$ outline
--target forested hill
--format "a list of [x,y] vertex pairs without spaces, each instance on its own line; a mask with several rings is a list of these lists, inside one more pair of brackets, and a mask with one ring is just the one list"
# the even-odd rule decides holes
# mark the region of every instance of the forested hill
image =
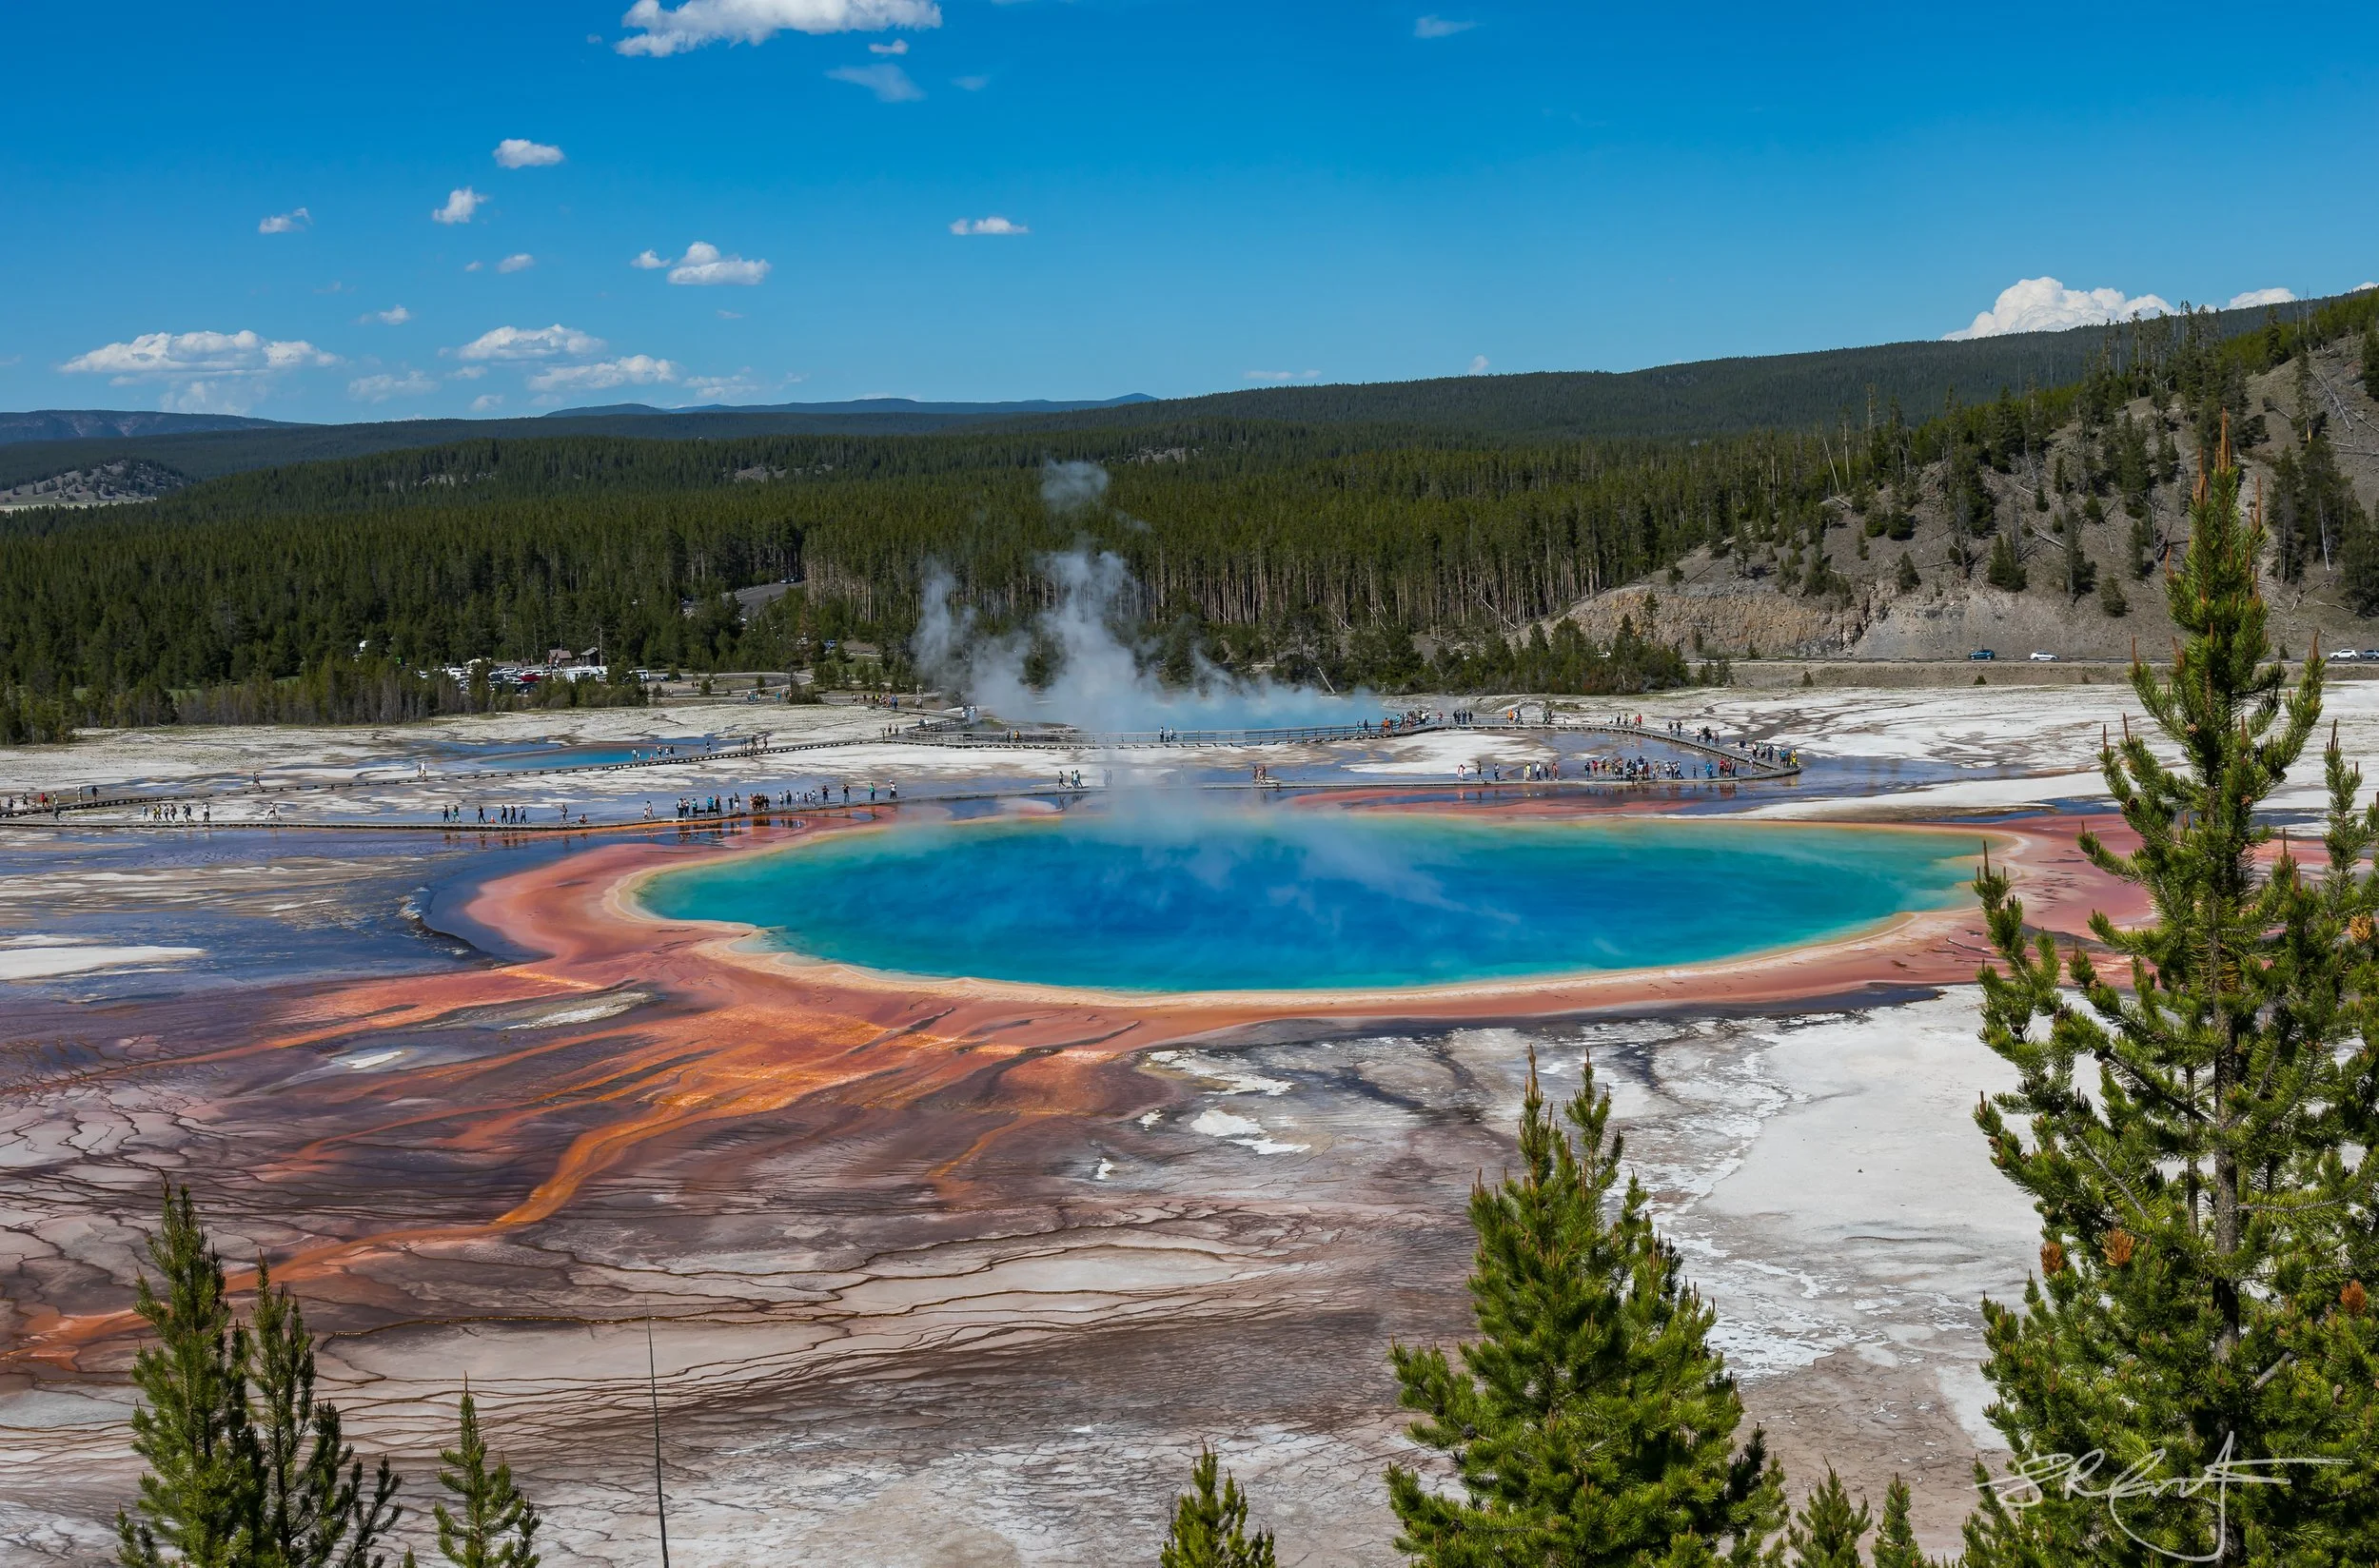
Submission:
[[[1895,402],[1912,419],[1929,418],[1951,401],[1986,402],[2002,391],[2067,385],[2079,381],[2105,356],[2117,362],[2167,353],[2181,323],[2175,317],[2123,325],[1705,361],[1624,372],[1555,372],[1488,375],[1409,382],[1260,388],[1028,421],[1027,428],[1109,427],[1206,417],[1424,426],[1524,440],[1617,438],[1674,439],[1735,434],[1762,429],[1809,431],[1846,421],[1858,425]],[[2276,312],[2259,308],[2196,313],[2197,329],[2218,342],[2264,330]],[[2275,308],[2281,319],[2297,320],[2336,302],[2312,300]]]
[[[800,434],[855,437],[975,430],[1039,434],[1095,429],[1146,429],[1219,421],[1426,428],[1482,441],[1708,437],[1766,429],[1808,431],[1865,420],[1896,402],[1912,421],[1931,417],[1954,395],[1963,403],[1988,402],[2000,391],[2072,384],[2103,357],[2123,363],[2167,353],[2178,322],[2167,319],[2121,326],[1709,361],[1627,372],[1556,372],[1259,389],[1047,414],[969,411],[966,405],[825,405],[662,413],[636,409],[567,411],[536,419],[414,421],[0,443],[0,489],[116,460],[139,460],[200,480],[248,470],[472,440],[577,435],[716,441]],[[2198,313],[2192,329],[2220,341],[2306,317],[2328,302],[2310,302],[2277,308]]]

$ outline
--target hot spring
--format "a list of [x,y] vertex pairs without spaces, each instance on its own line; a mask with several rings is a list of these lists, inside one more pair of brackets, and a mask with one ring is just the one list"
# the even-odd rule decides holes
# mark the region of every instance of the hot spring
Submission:
[[856,829],[657,875],[639,892],[652,914],[748,924],[780,951],[880,971],[1145,992],[1396,988],[1708,962],[1850,933],[1901,912],[1944,907],[1962,897],[1980,841],[1967,834],[1699,821],[1487,819],[1431,813],[1187,811],[1171,820],[1102,813]]

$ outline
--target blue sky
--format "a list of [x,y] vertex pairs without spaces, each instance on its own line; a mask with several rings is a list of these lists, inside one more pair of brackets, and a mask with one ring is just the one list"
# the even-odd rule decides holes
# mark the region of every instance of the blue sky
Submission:
[[1996,308],[1988,329],[2271,290],[2336,293],[2379,274],[2379,7],[2300,7],[2285,33],[2232,7],[1704,7],[1192,0],[658,0],[451,4],[120,4],[10,7],[11,89],[0,103],[0,407],[201,407],[311,421],[533,411],[587,403],[1180,395],[1293,380],[1347,381],[1643,364],[1944,335]]

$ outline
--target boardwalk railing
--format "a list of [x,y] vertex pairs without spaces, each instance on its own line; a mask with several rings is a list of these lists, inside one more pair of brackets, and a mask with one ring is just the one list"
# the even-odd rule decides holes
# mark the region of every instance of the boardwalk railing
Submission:
[[348,780],[177,793],[96,794],[36,807],[21,806],[0,816],[36,817],[64,813],[344,791],[413,783],[431,786],[497,779],[521,780],[566,773],[603,773],[693,765],[884,744],[921,744],[963,750],[1133,750],[1242,747],[1386,740],[1430,733],[1537,735],[1592,734],[1666,746],[1726,762],[1733,779],[1768,779],[1799,774],[1799,761],[1762,758],[1750,750],[1649,726],[1602,722],[1456,722],[1426,718],[1421,720],[1255,729],[1097,733],[1070,730],[981,730],[947,719],[886,725],[880,735],[770,744],[758,736],[753,742],[597,763],[563,763],[548,768],[491,769],[373,777],[363,774]]

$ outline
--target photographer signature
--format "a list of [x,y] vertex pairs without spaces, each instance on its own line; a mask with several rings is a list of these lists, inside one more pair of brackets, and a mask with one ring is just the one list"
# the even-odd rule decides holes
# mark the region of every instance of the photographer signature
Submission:
[[[2111,1519],[2126,1537],[2153,1554],[2180,1562],[2206,1563],[2220,1561],[2225,1552],[2229,1489],[2233,1486],[2285,1486],[2290,1478],[2273,1472],[2289,1466],[2338,1465],[2345,1460],[2321,1458],[2234,1460],[2235,1435],[2227,1436],[2218,1456],[2195,1476],[2159,1477],[2168,1450],[2155,1448],[2103,1484],[2094,1484],[2109,1460],[2102,1450],[2081,1455],[2051,1454],[2021,1460],[2004,1477],[1983,1484],[2005,1507],[2018,1512],[2041,1502],[2053,1492],[2067,1498],[2104,1499]],[[2214,1517],[2214,1552],[2191,1556],[2147,1541],[2132,1531],[2116,1505],[2133,1499],[2170,1497],[2195,1499],[2209,1495]]]

